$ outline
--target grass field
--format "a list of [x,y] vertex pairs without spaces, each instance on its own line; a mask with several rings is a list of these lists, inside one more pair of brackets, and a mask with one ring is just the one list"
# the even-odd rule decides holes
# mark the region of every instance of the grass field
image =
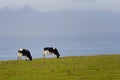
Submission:
[[98,56],[79,56],[63,57],[58,59],[54,58],[42,59],[33,59],[33,61],[24,61],[26,60],[18,61],[14,60],[4,61],[0,61],[0,80],[120,80],[120,55],[100,55]]

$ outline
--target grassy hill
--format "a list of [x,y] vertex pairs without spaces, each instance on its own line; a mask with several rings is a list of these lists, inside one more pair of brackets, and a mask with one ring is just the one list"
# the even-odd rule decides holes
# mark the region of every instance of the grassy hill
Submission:
[[87,56],[63,57],[58,59],[54,58],[42,59],[33,59],[33,61],[24,61],[26,60],[20,61],[13,60],[7,61],[0,61],[0,80],[120,80],[120,55],[100,55],[98,56]]

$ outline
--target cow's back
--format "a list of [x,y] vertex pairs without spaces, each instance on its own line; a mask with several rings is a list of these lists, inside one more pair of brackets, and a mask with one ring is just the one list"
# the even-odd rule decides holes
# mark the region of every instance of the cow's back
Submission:
[[44,48],[44,51],[46,51],[46,50],[50,52],[53,52],[53,47],[48,47]]

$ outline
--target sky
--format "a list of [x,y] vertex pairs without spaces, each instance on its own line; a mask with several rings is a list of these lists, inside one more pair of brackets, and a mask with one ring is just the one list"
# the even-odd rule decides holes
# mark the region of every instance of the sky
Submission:
[[120,37],[119,38],[120,30],[120,0],[72,0],[0,0],[0,37],[6,37],[25,38],[31,38],[50,39],[54,39],[63,40],[69,41],[67,40],[82,41],[118,41],[119,43]]
[[0,53],[0,58],[5,56],[6,57],[10,52],[16,59],[16,55],[18,48],[23,48],[30,49],[31,53],[34,54],[33,57],[38,57],[43,55],[39,55],[43,52],[43,47],[50,46],[57,47],[61,54],[66,56],[75,55],[86,55],[90,54],[115,53],[120,53],[120,4],[120,0],[0,0]]

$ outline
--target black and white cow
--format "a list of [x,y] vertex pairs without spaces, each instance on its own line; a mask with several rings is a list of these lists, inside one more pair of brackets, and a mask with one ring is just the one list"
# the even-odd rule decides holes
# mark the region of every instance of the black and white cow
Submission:
[[25,49],[19,49],[18,52],[18,60],[22,60],[22,56],[25,56],[26,57],[26,61],[28,57],[30,61],[32,61],[32,57],[29,50]]
[[43,54],[43,58],[45,58],[46,54],[52,54],[57,56],[58,59],[60,55],[57,49],[52,47],[45,47],[44,50]]

